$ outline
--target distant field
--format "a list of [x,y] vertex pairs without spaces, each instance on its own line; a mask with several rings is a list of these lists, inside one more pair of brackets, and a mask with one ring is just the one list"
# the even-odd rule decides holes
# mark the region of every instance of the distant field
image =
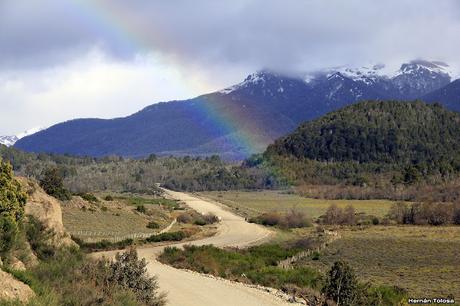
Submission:
[[460,300],[460,227],[386,226],[375,226],[361,230],[348,228],[340,230],[342,238],[332,243],[320,256],[319,260],[306,260],[303,264],[318,268],[325,272],[335,260],[346,260],[352,265],[362,280],[370,281],[374,284],[379,283],[399,286],[409,290],[410,296],[428,297],[438,296],[445,297],[449,294],[453,294],[456,299]]
[[357,212],[362,212],[380,217],[382,217],[387,213],[393,202],[386,200],[328,200],[304,198],[294,194],[289,194],[279,191],[256,191],[252,192],[236,191],[229,191],[227,192],[202,192],[198,194],[224,204],[236,210],[241,214],[247,217],[252,217],[264,212],[275,211],[284,212],[294,208],[304,211],[309,217],[316,218],[323,214],[329,206],[333,203],[340,207],[344,207],[348,205],[353,205]]

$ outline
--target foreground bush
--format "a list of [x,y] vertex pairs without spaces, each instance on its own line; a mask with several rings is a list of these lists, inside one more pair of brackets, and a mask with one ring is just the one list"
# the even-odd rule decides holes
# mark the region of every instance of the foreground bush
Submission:
[[159,295],[157,292],[159,288],[158,283],[156,278],[147,276],[147,272],[146,268],[147,264],[144,258],[139,260],[135,249],[132,248],[124,253],[118,253],[115,258],[115,261],[110,264],[108,282],[113,282],[117,284],[122,288],[131,290],[136,296],[138,301],[144,302],[145,304],[155,306],[160,306],[165,304],[165,299],[164,295]]
[[145,272],[145,260],[139,260],[135,250],[131,250],[126,253],[118,254],[114,261],[109,261],[105,259],[92,260],[77,249],[60,249],[55,251],[54,255],[40,262],[37,266],[25,271],[19,271],[9,270],[15,277],[27,284],[33,289],[37,296],[30,301],[29,305],[49,306],[72,305],[107,305],[131,306],[142,305],[161,306],[165,304],[165,296],[158,293],[158,286],[156,278],[149,277]]

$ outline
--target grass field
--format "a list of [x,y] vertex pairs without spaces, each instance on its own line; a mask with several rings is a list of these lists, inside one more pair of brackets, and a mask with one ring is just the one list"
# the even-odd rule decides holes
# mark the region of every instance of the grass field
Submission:
[[293,208],[299,209],[312,218],[316,218],[323,214],[331,204],[335,204],[340,207],[344,207],[348,205],[353,205],[357,212],[362,212],[380,217],[382,217],[387,213],[393,202],[386,200],[328,200],[304,198],[294,194],[290,194],[280,191],[253,191],[249,192],[239,191],[230,191],[226,192],[202,192],[198,194],[216,201],[220,202],[230,207],[235,210],[240,214],[246,217],[253,217],[265,212],[276,211],[285,212]]
[[376,284],[396,285],[409,290],[409,296],[426,297],[446,297],[450,294],[460,300],[460,227],[382,226],[374,226],[359,230],[355,228],[344,228],[340,230],[342,238],[334,242],[322,252],[318,260],[307,259],[301,264],[317,268],[325,272],[335,260],[345,260],[351,264],[361,279]]
[[[134,234],[143,234],[156,233],[160,229],[151,229],[147,228],[147,224],[151,221],[155,221],[162,228],[166,227],[173,219],[173,214],[169,208],[169,203],[161,201],[163,199],[152,199],[137,197],[126,197],[124,198],[117,198],[113,201],[106,201],[100,200],[98,204],[93,204],[79,200],[74,200],[68,205],[62,205],[63,217],[63,222],[65,227],[68,232],[78,237],[88,241],[95,241],[103,239],[121,239]],[[135,210],[137,205],[144,205],[147,210],[147,213],[141,213]]]

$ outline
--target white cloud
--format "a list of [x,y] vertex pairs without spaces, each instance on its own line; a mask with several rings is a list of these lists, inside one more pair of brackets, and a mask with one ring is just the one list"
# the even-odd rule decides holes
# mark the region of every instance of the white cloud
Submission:
[[220,88],[220,84],[214,84],[201,73],[180,68],[157,55],[139,56],[132,62],[115,62],[96,49],[87,54],[78,60],[63,65],[40,70],[4,72],[0,74],[0,100],[3,108],[0,114],[0,134],[14,134],[34,126],[49,126],[58,122],[75,118],[90,117],[110,118],[128,115],[156,102],[184,99]]

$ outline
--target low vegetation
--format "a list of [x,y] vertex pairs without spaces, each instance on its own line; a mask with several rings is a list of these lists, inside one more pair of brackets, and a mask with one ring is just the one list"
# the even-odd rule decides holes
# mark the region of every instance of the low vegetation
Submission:
[[201,226],[212,224],[219,222],[219,218],[215,215],[211,213],[205,214],[200,214],[195,211],[189,211],[187,212],[181,213],[181,214],[177,216],[177,221],[181,223],[188,224],[193,224]]
[[[92,260],[74,246],[60,245],[54,242],[55,233],[37,219],[31,216],[24,217],[24,208],[26,201],[26,195],[23,191],[21,186],[13,176],[11,165],[0,161],[0,225],[2,229],[0,236],[0,247],[1,269],[12,274],[16,278],[31,287],[36,295],[29,300],[28,305],[99,305],[144,305],[161,306],[165,304],[165,296],[158,293],[157,279],[146,276],[146,261],[138,259],[136,251],[132,249],[125,253],[117,255],[114,261],[103,260]],[[17,301],[0,301],[1,305],[20,305]],[[27,265],[27,270],[16,268]],[[25,261],[19,266],[15,265],[21,260]]]
[[277,226],[284,229],[295,228],[300,228],[312,226],[312,222],[311,219],[307,217],[305,213],[302,212],[295,209],[291,209],[288,213],[282,214],[276,212],[264,213],[256,217],[247,220],[252,223],[256,223],[261,224],[267,226]]
[[[54,255],[45,260],[41,260],[38,265],[26,271],[19,271],[6,267],[7,271],[12,273],[16,278],[29,285],[37,295],[29,301],[28,305],[50,306],[67,305],[142,305],[161,306],[165,305],[165,295],[159,293],[156,278],[147,276],[145,268],[145,260],[139,260],[134,249],[129,250],[125,253],[118,254],[113,262],[103,259],[96,260],[90,259],[77,249],[60,249],[55,251]],[[4,305],[17,305],[13,301]]]
[[203,192],[198,194],[200,195],[222,203],[231,208],[237,213],[242,215],[248,219],[257,217],[262,214],[276,212],[280,214],[285,214],[293,209],[303,213],[313,219],[316,219],[325,214],[328,208],[333,205],[343,209],[350,205],[354,206],[356,214],[363,214],[375,216],[381,219],[385,217],[394,202],[386,200],[327,200],[301,197],[293,192],[265,190],[263,191],[233,191],[211,192]]
[[310,267],[326,273],[332,264],[337,261],[345,261],[349,263],[356,273],[359,280],[372,283],[377,286],[384,285],[391,286],[395,285],[407,291],[409,296],[460,296],[460,286],[457,281],[460,264],[458,260],[458,251],[460,247],[460,227],[454,226],[415,226],[408,225],[400,226],[343,227],[339,231],[341,238],[332,242],[316,256],[305,258],[296,263],[296,267]]
[[[315,270],[305,266],[292,269],[285,269],[278,266],[278,262],[294,255],[303,249],[292,245],[288,247],[275,244],[269,244],[249,248],[248,250],[220,249],[213,246],[185,246],[183,250],[172,247],[166,248],[159,258],[162,262],[167,263],[177,268],[190,269],[195,271],[242,282],[272,287],[301,298],[312,305],[323,305],[328,299],[340,305],[396,305],[404,299],[405,291],[398,288],[382,286],[378,287],[363,283],[359,283],[353,271],[347,264],[340,262],[333,265],[327,276],[320,273]],[[301,246],[300,242],[294,245]]]
[[395,203],[390,210],[388,216],[389,218],[399,224],[429,225],[433,225],[435,226],[451,224],[460,225],[460,203],[452,204],[454,203],[414,203],[410,204],[404,203]]

